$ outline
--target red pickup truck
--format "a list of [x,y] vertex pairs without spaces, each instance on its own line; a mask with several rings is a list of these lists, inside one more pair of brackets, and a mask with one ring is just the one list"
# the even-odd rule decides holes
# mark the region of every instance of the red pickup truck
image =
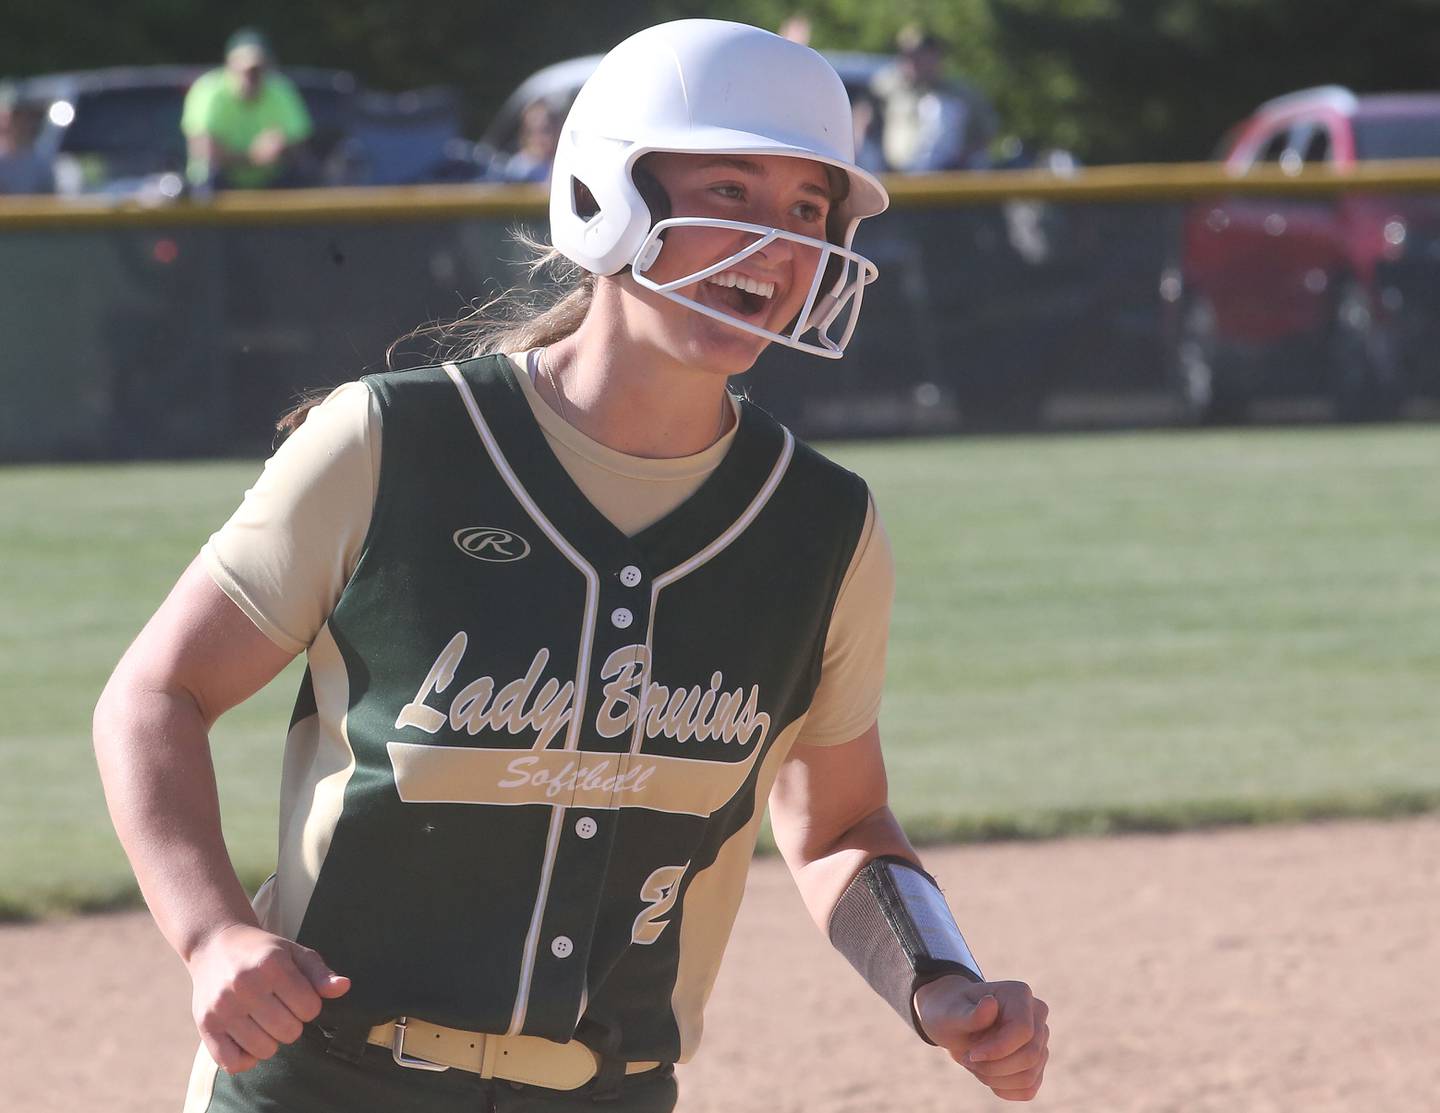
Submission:
[[1176,261],[1166,269],[1161,284],[1171,380],[1184,413],[1197,423],[1241,420],[1255,398],[1328,396],[1342,420],[1374,420],[1394,417],[1408,398],[1440,389],[1440,197],[1374,191],[1316,195],[1245,195],[1243,176],[1257,166],[1276,166],[1288,174],[1321,164],[1341,173],[1361,160],[1440,158],[1440,93],[1361,95],[1333,86],[1298,92],[1267,102],[1228,132],[1217,155],[1237,178],[1237,192],[1192,204],[1183,214]]

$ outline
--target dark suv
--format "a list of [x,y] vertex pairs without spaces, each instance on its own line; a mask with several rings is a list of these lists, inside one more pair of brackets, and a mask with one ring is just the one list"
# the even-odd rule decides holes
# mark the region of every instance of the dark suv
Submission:
[[[1166,269],[1160,288],[1166,307],[1169,373],[1182,408],[1193,421],[1223,421],[1244,418],[1252,398],[1326,396],[1342,419],[1392,418],[1411,394],[1434,394],[1440,385],[1433,356],[1440,319],[1440,197],[1359,191],[1321,195],[1225,195],[1194,204],[1183,214],[1177,262]],[[1440,94],[1358,95],[1334,86],[1299,92],[1267,102],[1223,139],[1217,156],[1237,178],[1263,165],[1290,174],[1321,165],[1342,173],[1364,159],[1440,158]]]
[[[185,141],[180,131],[181,110],[188,87],[208,67],[156,65],[40,75],[24,79],[17,86],[22,97],[43,109],[44,121],[36,142],[37,150],[55,162],[58,192],[134,194],[160,176],[183,174],[186,158]],[[311,116],[315,131],[308,145],[317,166],[329,159],[349,129],[358,83],[348,72],[302,67],[286,68],[285,73],[294,81]]]
[[[55,164],[57,191],[68,194],[101,193],[129,196],[163,186],[167,177],[178,188],[187,157],[180,123],[185,94],[206,66],[137,66],[30,77],[16,84],[20,97],[42,109],[44,120],[35,146]],[[311,117],[313,132],[305,147],[303,185],[385,185],[474,179],[480,172],[460,134],[460,103],[452,90],[435,87],[392,94],[364,90],[348,71],[302,66],[282,70],[295,85]]]

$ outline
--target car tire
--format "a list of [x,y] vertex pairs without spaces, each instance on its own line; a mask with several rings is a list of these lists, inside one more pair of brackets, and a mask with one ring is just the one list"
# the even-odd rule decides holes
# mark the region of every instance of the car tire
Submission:
[[1170,378],[1182,422],[1193,425],[1233,424],[1246,419],[1250,398],[1241,378],[1241,359],[1233,346],[1221,338],[1213,303],[1204,294],[1193,294],[1180,305],[1177,329],[1170,357]]
[[1360,282],[1352,278],[1341,282],[1333,307],[1327,346],[1327,352],[1336,417],[1347,422],[1395,420],[1405,403],[1406,393],[1399,342],[1393,323],[1377,319],[1370,294]]

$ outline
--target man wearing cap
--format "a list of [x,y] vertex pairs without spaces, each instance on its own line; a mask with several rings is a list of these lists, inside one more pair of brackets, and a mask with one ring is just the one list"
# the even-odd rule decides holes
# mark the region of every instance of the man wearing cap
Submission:
[[996,122],[986,101],[964,85],[943,75],[947,45],[943,39],[917,26],[907,26],[897,35],[898,62],[877,74],[870,90],[882,106],[884,156],[889,168],[903,173],[975,168],[984,165],[985,152],[996,131]]
[[224,66],[199,76],[187,94],[180,125],[187,139],[189,155],[187,175],[193,186],[256,189],[285,184],[294,167],[294,155],[313,130],[310,117],[292,82],[273,68],[273,55],[263,34],[249,28],[234,33],[226,44]]

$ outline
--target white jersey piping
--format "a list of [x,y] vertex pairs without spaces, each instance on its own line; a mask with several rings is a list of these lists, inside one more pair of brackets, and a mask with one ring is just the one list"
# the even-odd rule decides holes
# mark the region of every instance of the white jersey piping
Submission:
[[648,690],[653,664],[653,630],[660,592],[713,559],[732,544],[749,526],[773,495],[786,472],[793,456],[794,438],[790,431],[782,427],[784,440],[780,454],[766,481],[747,507],[731,526],[707,546],[680,564],[656,577],[652,582],[649,614],[645,642],[647,662],[641,681],[641,706],[632,732],[631,754],[638,754],[643,743],[645,718],[644,695]]
[[[598,608],[598,573],[548,519],[525,488],[501,451],[479,408],[477,401],[456,364],[450,361],[442,367],[455,386],[497,472],[530,517],[556,547],[586,579],[586,602],[575,679],[575,714],[570,724],[564,749],[577,751],[588,691],[588,679]],[[557,803],[553,808],[537,896],[525,942],[515,1003],[507,1035],[516,1035],[522,1031],[526,1017],[540,935],[563,824],[565,805]]]

